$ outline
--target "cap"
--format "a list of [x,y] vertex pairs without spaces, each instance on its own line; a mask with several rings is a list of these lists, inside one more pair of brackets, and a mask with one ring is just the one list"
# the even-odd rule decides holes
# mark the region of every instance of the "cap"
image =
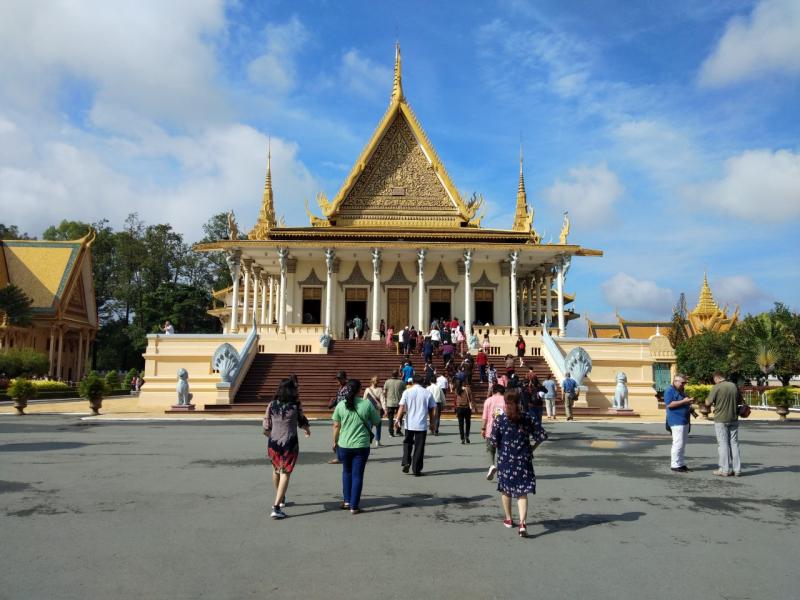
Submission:
[[339,370],[336,376],[336,379],[347,379],[347,374],[345,370]]
[[407,383],[413,383],[413,377],[410,377],[407,379]]

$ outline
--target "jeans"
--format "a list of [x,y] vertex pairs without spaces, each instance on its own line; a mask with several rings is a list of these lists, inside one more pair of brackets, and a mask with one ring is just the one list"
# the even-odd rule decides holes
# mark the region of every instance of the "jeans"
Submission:
[[573,410],[573,405],[576,399],[576,395],[573,393],[566,393],[564,396],[564,400],[566,416],[569,420],[573,417],[572,408]]
[[398,410],[398,407],[387,407],[386,413],[387,411],[388,428],[390,436],[394,436],[395,434],[394,424],[395,416]]
[[422,472],[424,460],[424,451],[427,431],[418,431],[406,430],[403,446],[403,451],[402,466],[410,466],[412,472],[416,475]]
[[458,423],[460,438],[462,441],[466,441],[469,437],[470,433],[471,419],[472,410],[468,407],[457,407],[456,412]]
[[730,423],[715,423],[715,431],[718,443],[719,455],[719,470],[724,473],[741,473],[741,464],[738,437],[738,422],[732,422]]
[[375,439],[379,444],[381,440],[381,433],[382,425],[380,420],[377,425],[374,426],[375,438]]
[[551,398],[545,398],[547,413],[548,417],[555,417],[556,415],[555,401],[556,401],[555,397]]
[[685,447],[688,436],[688,425],[672,425],[671,428],[672,436],[671,461],[671,468],[677,468],[685,466]]
[[479,365],[479,382],[485,382],[487,378],[487,370],[486,365]]
[[542,407],[529,407],[528,413],[532,418],[537,425],[541,426],[542,418]]
[[359,508],[359,504],[363,486],[363,481],[365,468],[370,451],[369,447],[363,448],[344,448],[338,447],[337,452],[339,460],[342,464],[342,476],[343,498],[345,503],[349,504],[351,509]]

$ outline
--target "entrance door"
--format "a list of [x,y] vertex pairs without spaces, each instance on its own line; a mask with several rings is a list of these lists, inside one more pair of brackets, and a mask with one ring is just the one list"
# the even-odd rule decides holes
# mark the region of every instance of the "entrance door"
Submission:
[[474,291],[475,311],[475,318],[476,323],[485,325],[488,324],[495,324],[494,315],[494,307],[493,290],[489,289],[477,289]]
[[303,295],[302,320],[303,324],[320,324],[322,321],[321,317],[322,293],[322,287],[305,287],[302,290]]
[[409,324],[410,289],[406,288],[388,288],[387,293],[387,326],[392,326],[397,331]]
[[[430,310],[429,314],[431,323],[435,319],[441,321],[452,318],[451,305],[451,289],[429,289]],[[420,325],[424,327],[425,323]]]
[[[367,317],[367,306],[368,288],[347,288],[345,291],[345,330],[346,328],[346,323],[358,316],[363,322]],[[344,340],[347,338],[347,330],[345,332]],[[369,326],[374,326],[371,322]]]

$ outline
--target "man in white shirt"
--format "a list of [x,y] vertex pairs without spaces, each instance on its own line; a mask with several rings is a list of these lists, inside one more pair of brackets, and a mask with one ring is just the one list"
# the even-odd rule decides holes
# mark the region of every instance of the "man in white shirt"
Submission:
[[437,380],[432,380],[428,386],[427,389],[433,397],[435,402],[435,411],[433,419],[433,425],[432,429],[435,436],[439,436],[439,428],[441,415],[445,402],[445,395]]
[[432,394],[429,390],[422,386],[423,381],[421,375],[416,375],[412,386],[404,391],[401,397],[399,409],[396,418],[396,423],[400,423],[404,415],[406,419],[406,431],[403,446],[403,454],[401,465],[404,473],[408,473],[410,468],[416,477],[422,475],[425,442],[428,428],[434,432],[434,414],[436,403]]

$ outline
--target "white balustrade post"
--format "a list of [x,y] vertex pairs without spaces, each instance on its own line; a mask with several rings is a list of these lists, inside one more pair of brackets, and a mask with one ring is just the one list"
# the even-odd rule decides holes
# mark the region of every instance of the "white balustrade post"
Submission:
[[517,299],[517,268],[519,260],[519,251],[514,251],[509,256],[511,269],[510,278],[511,314],[511,327],[513,335],[519,335]]
[[278,249],[278,255],[280,267],[280,279],[279,302],[279,317],[278,319],[279,333],[284,334],[286,331],[285,327],[286,311],[286,291],[287,267],[288,249],[282,247]]
[[465,329],[465,336],[468,338],[472,331],[472,324],[473,320],[472,311],[471,269],[473,257],[473,250],[466,250],[463,255],[465,271],[464,270],[465,284],[465,313],[464,317]]
[[542,321],[541,300],[541,288],[542,284],[541,275],[540,271],[537,270],[534,278],[535,298],[535,305],[536,325],[540,326]]
[[380,335],[378,323],[379,317],[380,287],[381,249],[375,248],[371,252],[373,267],[372,314],[370,327],[371,335],[371,340],[376,341],[380,340]]
[[[325,255],[327,275],[326,284],[326,297],[325,320],[325,332],[329,337],[331,334],[332,305],[333,291],[333,278],[335,251],[331,248],[325,249]],[[375,328],[375,324],[373,322],[373,329]]]
[[268,276],[264,272],[261,277],[261,303],[260,322],[263,326],[267,324],[266,318],[267,302],[267,282]]

